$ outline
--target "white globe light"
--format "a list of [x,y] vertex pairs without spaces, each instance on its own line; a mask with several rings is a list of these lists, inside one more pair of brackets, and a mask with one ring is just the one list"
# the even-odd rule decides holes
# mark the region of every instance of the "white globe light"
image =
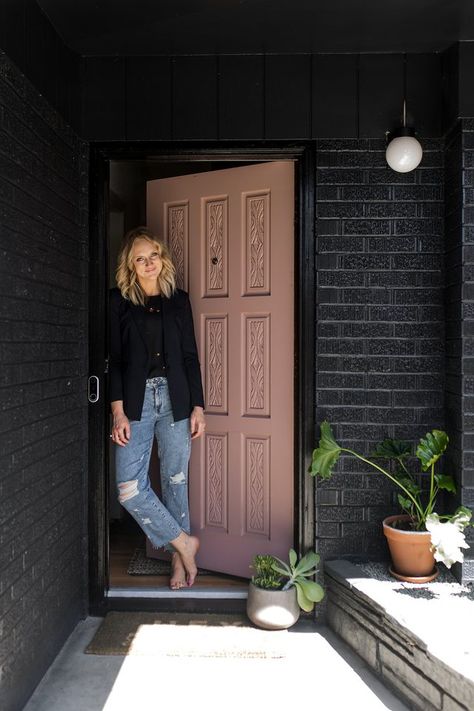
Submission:
[[419,164],[422,158],[422,148],[417,139],[412,136],[397,136],[391,140],[386,150],[386,160],[389,166],[395,171],[403,173],[414,170]]

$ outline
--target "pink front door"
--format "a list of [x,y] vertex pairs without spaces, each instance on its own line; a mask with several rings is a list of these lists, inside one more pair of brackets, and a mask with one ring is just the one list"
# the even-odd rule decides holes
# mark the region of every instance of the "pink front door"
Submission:
[[279,161],[150,181],[147,186],[147,225],[168,242],[177,269],[179,286],[190,292],[205,392],[207,430],[204,437],[194,442],[190,467],[190,505],[192,531],[202,539],[198,562],[201,567],[245,577],[252,575],[249,565],[255,553],[272,553],[285,558],[293,542],[293,408],[294,351],[294,166],[293,161]]

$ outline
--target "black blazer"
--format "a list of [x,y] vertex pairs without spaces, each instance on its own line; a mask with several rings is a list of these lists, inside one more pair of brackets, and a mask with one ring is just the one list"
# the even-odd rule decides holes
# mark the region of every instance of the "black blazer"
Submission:
[[[130,420],[140,420],[151,356],[145,335],[144,322],[144,309],[123,298],[118,288],[112,288],[110,292],[110,341],[109,364],[109,401],[123,400],[124,412]],[[194,405],[204,407],[204,402],[200,366],[195,339],[191,307],[187,293],[178,289],[169,299],[162,295],[162,308],[165,369],[164,374],[167,378],[174,420],[178,421],[189,416]]]

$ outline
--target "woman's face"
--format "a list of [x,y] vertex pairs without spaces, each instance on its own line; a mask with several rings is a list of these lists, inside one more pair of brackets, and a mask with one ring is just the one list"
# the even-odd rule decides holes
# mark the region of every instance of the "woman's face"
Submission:
[[133,265],[137,275],[138,280],[141,285],[155,283],[162,269],[162,262],[158,248],[154,244],[143,238],[137,238],[134,243],[132,249],[132,255]]

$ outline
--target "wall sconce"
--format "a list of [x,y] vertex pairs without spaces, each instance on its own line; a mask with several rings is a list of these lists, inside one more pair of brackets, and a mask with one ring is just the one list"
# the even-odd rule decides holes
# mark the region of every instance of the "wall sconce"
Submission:
[[388,164],[393,170],[403,173],[412,171],[418,166],[422,158],[423,153],[422,148],[416,137],[416,133],[414,129],[406,126],[406,100],[403,101],[403,125],[392,132],[386,131],[386,160]]

